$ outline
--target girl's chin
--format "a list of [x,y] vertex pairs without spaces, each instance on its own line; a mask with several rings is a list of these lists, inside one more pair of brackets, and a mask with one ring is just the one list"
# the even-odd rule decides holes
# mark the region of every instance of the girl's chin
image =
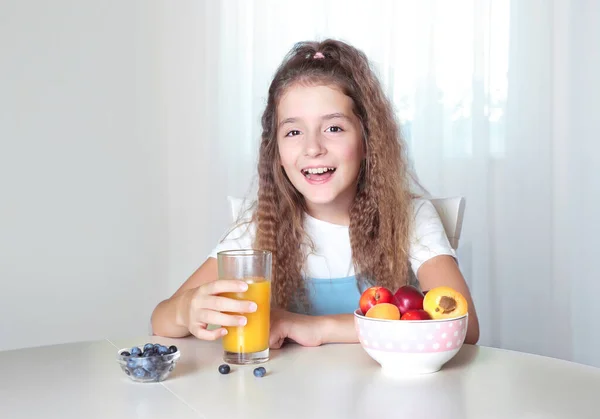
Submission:
[[310,207],[310,205],[323,207],[330,206],[338,206],[341,200],[340,198],[340,194],[330,192],[328,193],[311,193],[303,194],[306,202]]

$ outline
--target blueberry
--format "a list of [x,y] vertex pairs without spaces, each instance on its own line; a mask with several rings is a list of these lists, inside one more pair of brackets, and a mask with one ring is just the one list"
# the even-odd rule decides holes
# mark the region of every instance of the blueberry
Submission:
[[161,366],[161,374],[167,374],[172,371],[175,367],[176,366],[172,363],[168,363]]
[[168,354],[169,350],[166,346],[160,345],[158,349],[158,354],[163,355]]
[[133,370],[133,373],[134,377],[139,378],[143,378],[146,374],[146,372],[143,368],[139,367]]
[[144,345],[143,350],[144,352],[148,351],[152,349],[154,349],[154,344],[150,343],[148,343]]
[[156,370],[157,365],[158,361],[156,358],[145,358],[141,361],[141,365],[146,371],[151,372],[155,370]]
[[253,372],[254,376],[259,377],[263,377],[266,373],[266,369],[263,367],[256,367]]
[[139,347],[133,347],[131,350],[131,355],[135,356],[139,356],[141,353],[142,352]]
[[145,350],[142,354],[142,357],[146,358],[147,357],[152,357],[157,355],[153,349],[152,350],[146,351]]
[[131,369],[135,369],[138,365],[138,360],[135,358],[129,358],[127,361],[127,367]]
[[178,351],[177,347],[173,345],[171,345],[168,349],[168,353],[170,354],[174,353]]
[[130,352],[126,351],[124,351],[120,354],[123,356],[128,357],[131,355]]
[[230,366],[226,364],[221,364],[218,369],[221,374],[228,374],[230,371]]

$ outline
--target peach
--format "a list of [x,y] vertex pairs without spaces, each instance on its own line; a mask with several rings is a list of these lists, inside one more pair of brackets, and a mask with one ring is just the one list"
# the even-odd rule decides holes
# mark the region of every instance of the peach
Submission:
[[446,319],[459,317],[465,315],[468,310],[468,303],[462,294],[450,287],[444,286],[439,286],[428,291],[424,298],[423,305],[423,309],[430,315],[432,319]]
[[367,317],[374,318],[392,320],[400,320],[400,312],[398,308],[395,304],[389,303],[381,303],[373,306],[368,310],[365,316]]

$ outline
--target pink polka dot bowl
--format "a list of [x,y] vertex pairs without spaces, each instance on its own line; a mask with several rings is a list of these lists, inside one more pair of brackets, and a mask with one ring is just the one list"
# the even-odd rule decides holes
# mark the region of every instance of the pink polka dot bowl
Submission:
[[384,373],[393,376],[402,376],[433,373],[438,371],[458,353],[464,342],[467,330],[468,314],[457,318],[438,320],[389,320],[364,317],[358,308],[354,313],[355,327],[362,347],[368,355],[380,364]]

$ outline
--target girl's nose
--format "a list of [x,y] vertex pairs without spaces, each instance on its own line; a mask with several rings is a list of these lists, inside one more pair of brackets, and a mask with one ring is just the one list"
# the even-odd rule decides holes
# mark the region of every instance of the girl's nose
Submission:
[[305,155],[308,157],[316,157],[325,154],[326,150],[322,141],[323,140],[319,132],[314,134],[306,135],[305,150]]

